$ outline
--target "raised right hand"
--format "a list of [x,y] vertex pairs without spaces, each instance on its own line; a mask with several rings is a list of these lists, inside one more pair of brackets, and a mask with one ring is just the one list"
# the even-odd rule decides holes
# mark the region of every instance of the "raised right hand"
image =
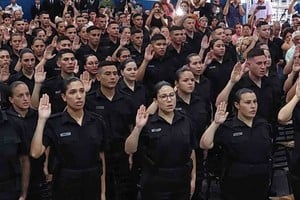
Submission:
[[230,81],[233,83],[237,83],[240,80],[244,73],[243,65],[239,62],[237,62],[234,67],[231,73]]
[[49,101],[49,96],[47,94],[43,94],[41,98],[40,99],[39,105],[38,109],[39,119],[48,119],[50,117],[51,113],[51,103]]
[[136,119],[136,127],[139,128],[143,128],[147,122],[149,114],[146,111],[146,107],[143,105],[141,105],[137,112]]
[[144,58],[145,59],[148,61],[152,60],[154,56],[155,53],[151,44],[150,44],[146,47],[145,51]]
[[220,124],[224,123],[229,113],[227,112],[226,111],[227,107],[227,103],[225,103],[224,101],[220,103],[217,107],[216,113],[215,114],[214,121],[216,124]]

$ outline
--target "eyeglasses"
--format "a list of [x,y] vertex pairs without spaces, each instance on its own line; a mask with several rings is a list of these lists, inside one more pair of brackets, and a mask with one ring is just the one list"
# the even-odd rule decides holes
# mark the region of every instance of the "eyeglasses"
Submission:
[[161,100],[166,101],[168,100],[168,98],[172,100],[175,96],[175,93],[174,92],[167,94],[163,94],[158,96]]

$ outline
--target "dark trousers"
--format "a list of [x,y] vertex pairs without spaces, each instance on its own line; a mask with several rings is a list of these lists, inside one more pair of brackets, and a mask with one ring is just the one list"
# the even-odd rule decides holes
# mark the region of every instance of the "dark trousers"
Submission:
[[175,169],[177,168],[171,169],[152,169],[148,170],[143,169],[141,180],[141,200],[169,200],[173,199],[180,200],[190,200],[190,178],[191,168],[188,166],[184,168]]
[[101,193],[101,172],[100,167],[95,168],[80,170],[62,169],[57,171],[54,176],[53,189],[53,200],[67,200],[65,199],[72,200],[99,200]]
[[17,200],[19,198],[20,192],[20,181],[16,179],[13,179],[9,180],[0,182],[0,199],[3,200]]
[[44,180],[43,182],[33,183],[32,182],[29,186],[27,197],[26,200],[50,200],[51,198],[51,194],[50,192],[48,182],[47,184]]
[[262,174],[260,175],[251,175],[243,177],[236,178],[230,177],[225,177],[221,184],[221,186],[222,194],[225,200],[266,200],[268,196],[268,193],[270,182],[269,174]]
[[124,151],[124,149],[117,149],[119,150],[114,149],[114,151],[112,151],[106,152],[106,157],[105,155],[106,161],[106,196],[107,200],[132,200],[136,197],[136,193],[134,191],[134,182],[129,169],[129,163],[128,161],[129,157]]
[[296,200],[300,200],[300,176],[296,176],[295,174],[291,174],[290,177],[291,184],[292,186],[293,192],[295,199]]

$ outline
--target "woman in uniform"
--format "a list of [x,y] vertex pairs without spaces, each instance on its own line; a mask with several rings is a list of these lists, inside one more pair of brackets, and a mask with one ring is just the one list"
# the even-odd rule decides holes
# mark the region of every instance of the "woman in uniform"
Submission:
[[242,88],[236,92],[235,97],[234,105],[237,111],[236,116],[231,119],[226,120],[228,113],[226,110],[227,105],[223,102],[218,105],[214,120],[204,133],[200,141],[200,147],[204,149],[211,149],[214,145],[221,145],[224,150],[223,175],[221,183],[221,188],[224,199],[229,200],[263,200],[267,199],[270,180],[271,164],[270,159],[272,147],[271,138],[270,140],[271,127],[265,120],[256,116],[257,108],[257,99],[255,94],[251,89]]
[[296,85],[296,91],[294,97],[279,111],[278,118],[279,123],[283,123],[283,124],[293,119],[294,130],[295,134],[294,139],[295,143],[295,147],[293,150],[293,154],[292,154],[290,170],[291,174],[290,178],[294,196],[296,200],[300,199],[300,145],[299,147],[300,139],[300,106],[299,102],[300,98],[300,79],[298,78]]
[[65,111],[54,115],[50,117],[51,109],[51,105],[49,102],[49,98],[45,93],[41,98],[38,111],[39,115],[38,122],[31,145],[31,155],[35,158],[40,157],[49,145],[56,156],[58,162],[54,170],[53,193],[53,200],[62,200],[66,199],[75,200],[94,200],[105,199],[105,181],[104,144],[104,140],[105,126],[100,116],[91,113],[83,109],[85,102],[85,92],[83,83],[77,78],[73,77],[66,80],[61,91],[63,100],[67,103],[67,107]]
[[188,200],[193,192],[195,185],[195,156],[194,149],[196,145],[190,121],[186,115],[181,112],[175,111],[176,101],[176,94],[172,86],[168,83],[163,81],[156,84],[155,91],[155,100],[158,106],[158,111],[153,115],[149,117],[143,104],[138,110],[136,118],[136,125],[130,135],[127,139],[125,145],[125,151],[129,154],[136,152],[139,147],[143,155],[143,163],[141,181],[141,196],[142,200],[161,200],[165,199]]

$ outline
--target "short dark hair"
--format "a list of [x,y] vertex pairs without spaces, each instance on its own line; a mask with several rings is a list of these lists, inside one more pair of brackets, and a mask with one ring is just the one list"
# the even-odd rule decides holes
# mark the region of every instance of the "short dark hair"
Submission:
[[86,31],[88,32],[86,33],[88,33],[94,30],[100,30],[100,28],[96,26],[92,25],[94,26],[89,26]]
[[129,49],[125,47],[121,47],[116,53],[116,57],[119,58],[121,56],[122,52],[127,51],[131,52],[130,51]]
[[196,53],[193,53],[189,54],[186,58],[186,64],[189,64],[191,62],[190,59],[191,57],[195,57],[196,56],[200,57],[200,55]]
[[182,30],[185,29],[181,26],[171,26],[173,27],[169,28],[170,33],[174,31]]
[[13,92],[16,87],[20,85],[26,85],[27,87],[28,89],[28,87],[25,82],[21,81],[16,81],[12,82],[9,86],[9,95],[8,93],[9,97],[12,97],[13,96]]
[[179,81],[181,74],[187,71],[192,73],[192,71],[186,66],[184,66],[180,68],[176,71],[175,78],[176,81]]
[[253,58],[257,56],[260,56],[265,55],[263,50],[259,47],[255,47],[253,48],[249,51],[247,55],[247,59]]
[[234,102],[235,102],[239,103],[241,99],[241,95],[242,95],[246,93],[254,93],[254,91],[248,88],[242,88],[238,90],[237,90],[234,95]]
[[158,34],[154,34],[151,39],[150,42],[152,43],[159,40],[166,40],[165,36],[159,33]]
[[63,84],[61,86],[61,94],[66,94],[66,92],[68,88],[68,87],[72,82],[76,82],[78,81],[82,83],[83,84],[81,80],[77,77],[70,77],[68,78],[63,80]]
[[101,68],[107,66],[112,66],[110,65],[116,66],[115,62],[109,61],[102,61],[99,63],[99,67]]
[[67,36],[63,35],[62,36],[58,36],[57,39],[57,43],[59,43],[64,40],[69,40],[71,43],[71,41]]
[[256,25],[257,28],[261,28],[259,27],[266,25],[270,25],[265,21],[259,21]]
[[66,26],[65,29],[66,30],[70,28],[75,28],[76,30],[76,27],[75,26],[71,24],[71,25]]
[[134,59],[130,58],[127,59],[120,64],[120,70],[124,70],[125,69],[127,64],[132,62],[136,63]]
[[75,53],[70,49],[63,49],[59,51],[57,55],[57,60],[61,59],[63,55],[67,53],[72,53],[75,57]]
[[167,86],[169,86],[173,88],[173,87],[169,82],[163,81],[159,81],[161,82],[156,83],[154,87],[154,98],[157,98],[157,95],[162,87]]
[[131,35],[139,33],[143,33],[143,31],[139,29],[133,28],[131,30]]

